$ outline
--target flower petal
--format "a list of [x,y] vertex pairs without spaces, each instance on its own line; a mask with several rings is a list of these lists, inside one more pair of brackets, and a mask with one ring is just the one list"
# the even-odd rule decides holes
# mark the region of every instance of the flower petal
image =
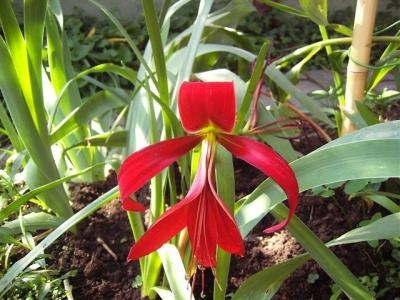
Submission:
[[215,212],[215,200],[207,184],[206,183],[203,190],[195,201],[192,201],[188,209],[187,224],[189,235],[191,241],[192,251],[197,260],[198,264],[204,267],[216,267],[216,253],[218,230]]
[[128,255],[128,261],[138,259],[156,250],[171,239],[175,235],[186,226],[187,220],[187,205],[192,202],[189,200],[183,200],[175,205],[158,218],[155,223],[153,223],[145,233],[131,248]]
[[211,125],[213,125],[225,132],[231,132],[234,126],[236,109],[235,102],[235,95],[233,82],[184,82],[181,86],[178,99],[178,104],[182,123],[185,130],[190,133],[194,133]]
[[197,259],[198,263],[204,267],[216,267],[216,249],[217,245],[226,251],[233,254],[244,255],[244,246],[242,238],[233,217],[215,191],[213,187],[208,180],[207,180],[201,192],[196,199],[194,199],[188,207],[187,224],[189,235],[191,240],[192,250],[194,255]]
[[[202,193],[207,177],[207,163],[204,155],[202,155],[196,175],[192,184],[185,198],[161,215],[156,221],[136,243],[130,250],[128,257],[128,260],[137,259],[150,253],[156,250],[169,240],[188,224],[188,220],[187,216],[188,212],[193,213],[193,207],[192,203],[198,200],[198,196]],[[203,149],[207,145],[203,144]]]
[[[139,189],[149,180],[160,172],[165,168],[194,147],[202,140],[202,136],[186,136],[160,142],[149,146],[131,154],[123,163],[118,174],[118,182],[123,203],[129,200],[130,195]],[[132,204],[124,204],[124,208],[128,208],[132,207]]]
[[257,168],[270,177],[283,189],[287,196],[289,201],[289,214],[286,220],[276,225],[264,230],[264,232],[270,233],[281,229],[289,223],[294,214],[297,205],[299,190],[297,180],[293,171],[285,160],[271,148],[255,140],[245,137],[224,134],[218,135],[218,141],[229,151],[235,156],[243,160]]
[[231,214],[225,205],[222,201],[218,199],[216,203],[217,203],[215,210],[218,232],[218,238],[217,242],[218,246],[227,252],[238,255],[243,256],[245,251],[242,237],[235,221]]

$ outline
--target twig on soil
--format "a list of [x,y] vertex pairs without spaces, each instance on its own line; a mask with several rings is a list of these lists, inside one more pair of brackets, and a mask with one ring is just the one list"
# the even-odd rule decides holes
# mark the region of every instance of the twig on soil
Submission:
[[102,238],[98,237],[97,236],[96,240],[113,258],[117,261],[118,259],[117,255],[112,250],[105,242]]

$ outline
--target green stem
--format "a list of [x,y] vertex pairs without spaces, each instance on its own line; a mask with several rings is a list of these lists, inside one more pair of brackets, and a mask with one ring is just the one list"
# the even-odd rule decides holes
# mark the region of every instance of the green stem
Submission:
[[[135,242],[136,241],[144,234],[145,229],[142,221],[141,214],[137,212],[127,212],[128,218]],[[139,259],[140,268],[141,272],[142,282],[146,281],[145,280],[145,276],[144,272],[146,263],[146,257]]]
[[[336,72],[334,68],[332,68],[332,75],[338,99],[338,100],[340,107],[344,106],[345,102],[345,100],[343,90],[343,83],[340,74]],[[328,60],[331,66],[334,64],[333,60],[331,55],[333,52],[331,45],[325,45],[326,55],[327,53]],[[330,40],[329,39],[328,33],[325,26],[320,25],[319,28],[323,42],[324,41]]]

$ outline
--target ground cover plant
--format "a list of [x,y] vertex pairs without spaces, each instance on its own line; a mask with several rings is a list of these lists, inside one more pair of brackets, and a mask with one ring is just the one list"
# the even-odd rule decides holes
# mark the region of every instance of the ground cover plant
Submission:
[[[333,298],[369,299],[394,297],[398,289],[398,240],[400,235],[399,182],[399,154],[400,144],[398,114],[398,22],[375,29],[376,1],[357,6],[354,23],[360,25],[331,23],[327,1],[298,1],[299,6],[291,7],[275,1],[167,1],[158,9],[153,1],[142,1],[144,26],[125,26],[109,11],[95,0],[88,1],[104,14],[112,33],[106,38],[96,35],[96,27],[89,27],[82,37],[77,17],[64,21],[59,1],[23,1],[23,18],[18,19],[11,1],[6,1],[0,13],[1,28],[0,53],[2,64],[0,75],[2,133],[5,137],[1,183],[1,260],[0,295],[4,298],[72,299],[77,292],[74,276],[102,274],[106,268],[114,268],[122,256],[132,262],[124,266],[134,289],[125,284],[127,291],[100,291],[104,297],[180,299],[208,298],[219,299],[272,299],[289,286],[286,280],[300,268],[311,271],[295,276],[306,280],[308,290],[322,275],[309,266],[314,262],[331,282],[328,293]],[[292,18],[301,18],[315,33],[299,45],[294,38],[289,52],[278,52],[272,40],[248,26],[253,35],[243,34],[244,18],[256,13],[268,14],[272,10]],[[72,252],[82,251],[72,239],[92,236],[94,219],[108,225],[101,228],[112,237],[96,236],[96,242],[111,258],[112,262],[101,261],[94,250],[89,261],[80,253],[87,265],[72,271],[65,262]],[[349,270],[348,261],[335,255],[346,244],[365,245],[369,242],[367,253],[391,253],[380,257],[384,272]],[[321,66],[332,72],[332,86],[307,94],[295,86],[306,68]],[[266,251],[263,245],[282,235],[284,227],[300,248],[282,258],[262,263]],[[342,211],[347,228],[317,236],[320,228],[333,228],[334,219],[325,219],[323,211],[310,212],[310,198],[324,200],[321,206],[331,212],[336,205]],[[78,182],[92,182],[103,178],[109,173],[109,181],[102,195],[95,193],[82,202],[70,196],[68,188],[86,187]],[[120,208],[128,211],[116,219],[131,230],[132,236],[127,237],[120,224],[107,223],[105,219]],[[388,75],[393,76],[394,88],[381,90],[376,87]],[[64,236],[71,236],[70,244],[57,244]],[[353,78],[354,73],[363,73],[363,78]],[[121,271],[112,275],[122,281]],[[64,269],[60,274],[49,265]],[[350,216],[345,208],[358,211]],[[379,45],[370,55],[371,45]],[[188,16],[183,22],[179,13]],[[310,138],[317,142],[311,147]]]

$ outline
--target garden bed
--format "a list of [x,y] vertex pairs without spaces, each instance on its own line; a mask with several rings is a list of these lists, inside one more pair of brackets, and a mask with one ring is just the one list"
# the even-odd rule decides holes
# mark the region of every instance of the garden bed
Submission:
[[[74,299],[140,299],[140,289],[133,286],[141,284],[137,279],[140,272],[137,262],[126,262],[127,254],[133,241],[127,216],[116,199],[79,224],[77,234],[69,233],[51,248],[52,268],[65,272],[76,269],[77,274],[69,279]],[[369,207],[366,202],[356,198],[350,200],[340,188],[335,190],[335,194],[328,199],[308,193],[302,194],[296,214],[322,241],[326,242],[357,226],[360,221],[370,218],[376,212],[377,206]],[[303,252],[302,248],[286,229],[271,235],[264,234],[262,230],[275,222],[271,216],[267,216],[245,239],[246,252],[243,257],[232,256],[228,293],[235,291],[247,277],[265,268],[294,257]],[[364,243],[335,247],[334,252],[356,276],[363,276],[365,282],[369,283],[380,278],[384,278],[388,268],[383,263],[391,258],[392,248],[388,242],[384,242],[376,249]],[[333,292],[333,282],[315,262],[310,261],[296,271],[284,283],[274,299],[328,299]],[[106,181],[93,184],[73,184],[71,187],[74,209],[79,210],[106,191],[117,184],[115,173],[111,173]],[[236,195],[245,195],[252,191],[266,177],[257,170],[240,161],[235,161]],[[312,138],[298,143],[297,147],[303,147],[307,153],[321,142],[316,138]],[[206,274],[206,299],[212,299],[213,274],[208,270]],[[393,290],[385,295],[385,299],[394,299],[399,290]],[[197,282],[195,293],[200,294],[199,282]],[[383,288],[385,282],[376,282],[380,284]]]

